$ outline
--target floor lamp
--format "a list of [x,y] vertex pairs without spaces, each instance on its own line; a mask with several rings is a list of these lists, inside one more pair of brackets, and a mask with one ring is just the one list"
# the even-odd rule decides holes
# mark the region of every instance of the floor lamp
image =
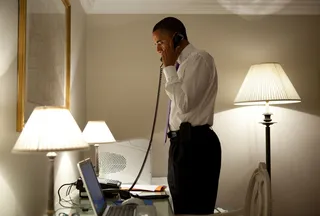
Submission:
[[49,174],[48,202],[47,207],[47,215],[51,216],[55,215],[54,202],[54,161],[56,157],[56,152],[89,149],[89,145],[85,141],[81,132],[81,130],[68,109],[66,108],[45,106],[43,107],[36,107],[29,118],[17,140],[12,152],[14,153],[23,152],[47,152],[46,156],[48,157],[50,163]]
[[267,170],[271,180],[271,155],[270,132],[270,126],[275,123],[271,118],[272,113],[269,110],[269,104],[282,104],[297,103],[302,101],[298,94],[288,77],[279,63],[262,63],[260,64],[256,64],[251,66],[234,101],[235,105],[266,105],[266,110],[264,114],[264,119],[262,123],[265,127],[266,151],[266,160]]
[[95,166],[94,164],[95,171],[97,178],[99,175],[99,144],[103,144],[112,143],[116,142],[116,141],[113,135],[105,122],[106,121],[88,121],[88,122],[83,132],[84,137],[87,143],[91,144],[95,146]]

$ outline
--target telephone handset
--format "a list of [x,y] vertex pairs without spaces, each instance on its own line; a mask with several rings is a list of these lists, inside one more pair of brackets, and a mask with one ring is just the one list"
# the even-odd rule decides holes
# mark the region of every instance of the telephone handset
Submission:
[[[175,50],[176,49],[180,43],[184,38],[184,37],[183,35],[179,33],[175,33],[172,40],[173,40],[173,45]],[[162,62],[162,58],[160,58],[161,63]]]
[[177,48],[177,47],[179,44],[184,38],[184,36],[183,35],[179,33],[175,33],[175,35],[173,37],[173,41],[174,49]]

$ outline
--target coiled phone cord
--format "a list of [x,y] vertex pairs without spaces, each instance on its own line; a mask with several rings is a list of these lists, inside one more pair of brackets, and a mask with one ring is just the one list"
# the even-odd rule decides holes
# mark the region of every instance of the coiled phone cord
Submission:
[[131,186],[128,190],[129,191],[131,191],[132,190],[139,179],[143,170],[148,157],[149,153],[152,143],[154,133],[157,117],[158,108],[160,95],[161,84],[162,76],[162,69],[163,62],[160,66],[159,80],[158,87],[157,97],[156,101],[156,105],[154,115],[153,123],[150,138],[148,148],[141,167],[137,176],[135,180]]

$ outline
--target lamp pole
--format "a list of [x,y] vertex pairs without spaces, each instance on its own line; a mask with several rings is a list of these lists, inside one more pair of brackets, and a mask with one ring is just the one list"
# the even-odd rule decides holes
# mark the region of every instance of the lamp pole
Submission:
[[95,150],[95,168],[94,166],[95,170],[96,176],[99,177],[99,173],[100,169],[99,164],[99,144],[94,144]]
[[272,114],[273,113],[269,112],[269,104],[267,101],[266,106],[266,112],[262,115],[264,115],[264,121],[260,123],[264,125],[265,125],[265,129],[266,147],[266,162],[267,170],[269,174],[270,180],[271,182],[271,146],[270,126],[276,123],[277,122],[272,122],[271,116]]

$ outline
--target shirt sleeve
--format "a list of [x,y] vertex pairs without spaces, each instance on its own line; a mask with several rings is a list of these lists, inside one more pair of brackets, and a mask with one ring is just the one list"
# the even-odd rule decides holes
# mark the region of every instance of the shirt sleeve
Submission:
[[164,68],[164,74],[166,78],[165,90],[168,96],[175,104],[180,110],[182,114],[188,113],[189,112],[196,107],[201,100],[203,95],[209,86],[210,81],[213,74],[212,71],[212,67],[206,60],[203,56],[197,54],[188,58],[188,59],[184,68],[184,74],[180,79],[174,66],[169,66]]

